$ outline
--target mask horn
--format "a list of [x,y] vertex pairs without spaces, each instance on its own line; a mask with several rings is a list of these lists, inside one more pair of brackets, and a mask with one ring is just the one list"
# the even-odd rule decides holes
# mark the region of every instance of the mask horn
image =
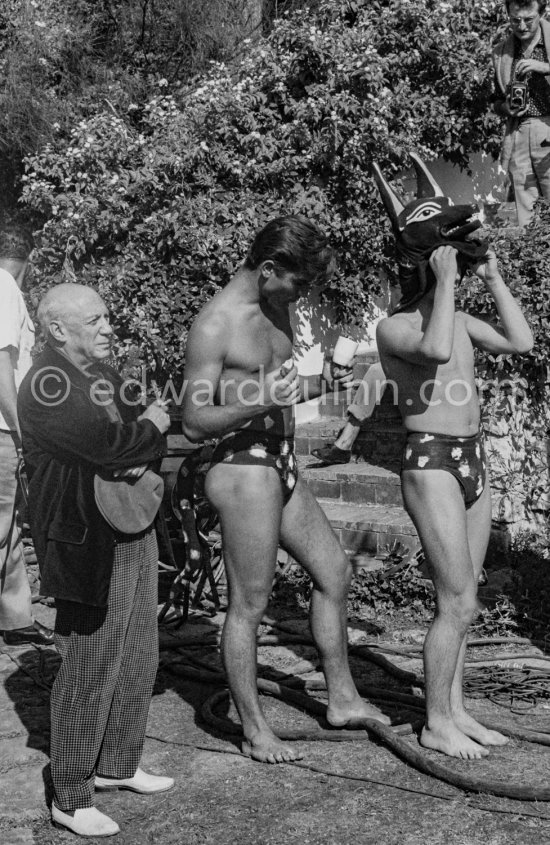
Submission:
[[405,207],[403,203],[384,178],[377,162],[372,163],[373,176],[379,190],[393,229],[397,232],[399,231],[398,217]]
[[410,152],[410,156],[413,162],[414,168],[416,172],[417,182],[417,199],[432,197],[444,197],[444,193],[422,160],[414,152]]

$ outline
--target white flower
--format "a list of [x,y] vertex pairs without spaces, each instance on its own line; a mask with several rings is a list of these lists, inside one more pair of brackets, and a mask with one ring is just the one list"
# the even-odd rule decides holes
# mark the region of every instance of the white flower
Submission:
[[418,459],[418,467],[423,468],[429,461],[429,456],[420,456]]
[[470,467],[468,461],[464,461],[459,465],[458,470],[459,472],[462,477],[468,477],[470,474]]
[[407,447],[406,451],[405,452],[405,456],[406,460],[409,460],[412,454],[412,450],[411,447]]
[[424,443],[434,440],[434,436],[427,434],[425,434],[419,441],[419,443]]
[[262,444],[255,444],[248,449],[250,456],[256,457],[262,459],[267,459],[267,452],[265,448]]
[[459,460],[462,455],[462,448],[458,447],[454,447],[451,452],[451,456],[453,460]]

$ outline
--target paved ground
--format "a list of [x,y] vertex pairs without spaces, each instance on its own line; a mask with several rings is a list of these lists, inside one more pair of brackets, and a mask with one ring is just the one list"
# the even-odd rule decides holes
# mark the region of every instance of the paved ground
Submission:
[[[256,764],[240,755],[237,746],[200,723],[199,706],[215,689],[177,675],[177,662],[185,654],[171,632],[162,633],[161,666],[151,708],[144,757],[145,769],[175,776],[177,786],[166,794],[145,798],[127,792],[98,795],[98,806],[119,821],[122,831],[116,841],[122,845],[192,845],[212,842],[218,845],[357,845],[441,845],[501,845],[511,843],[550,843],[550,805],[468,794],[408,767],[377,742],[304,743],[305,761],[314,769]],[[0,844],[9,845],[61,845],[76,840],[71,834],[54,829],[49,822],[50,782],[48,772],[48,691],[59,662],[54,649],[3,648],[0,654]],[[506,748],[493,751],[490,760],[477,763],[450,761],[457,771],[489,779],[537,784],[550,783],[550,749],[513,740]],[[260,664],[282,672],[315,671],[317,658],[311,646],[291,645],[261,649]],[[550,711],[541,704],[525,718],[477,701],[472,703],[476,711],[487,718],[548,730]],[[190,625],[177,635],[188,643],[190,636],[205,647],[191,652],[218,667],[216,652],[206,642],[218,633],[220,620],[202,620]],[[280,727],[316,724],[310,717],[271,698],[264,701],[271,721]],[[353,660],[354,673],[363,681],[380,686],[398,686],[378,668]],[[53,610],[37,605],[37,616],[46,623],[53,621]],[[368,635],[364,628],[350,631],[352,641]],[[422,632],[410,631],[407,638],[421,640]],[[393,712],[398,721],[407,720],[407,712]],[[305,628],[303,619],[296,623],[298,630]],[[408,740],[417,746],[414,734]],[[431,755],[441,763],[442,755]]]

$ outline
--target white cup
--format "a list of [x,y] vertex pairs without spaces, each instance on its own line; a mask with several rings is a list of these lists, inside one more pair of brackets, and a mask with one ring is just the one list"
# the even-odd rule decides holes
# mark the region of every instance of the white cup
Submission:
[[339,366],[346,367],[350,366],[356,353],[359,343],[351,339],[344,336],[339,336],[334,347],[332,359],[333,363]]

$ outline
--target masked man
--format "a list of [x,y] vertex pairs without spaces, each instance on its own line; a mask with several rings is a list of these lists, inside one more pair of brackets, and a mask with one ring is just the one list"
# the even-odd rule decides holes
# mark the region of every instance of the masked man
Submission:
[[[464,240],[480,223],[469,219],[474,207],[452,205],[418,157],[412,156],[418,176],[418,198],[405,206],[374,165],[375,176],[395,233],[403,297],[392,315],[377,324],[377,341],[384,374],[396,385],[398,405],[408,434],[402,461],[401,483],[404,502],[417,530],[436,590],[436,613],[423,645],[426,694],[426,720],[420,743],[445,754],[466,759],[480,758],[488,753],[487,746],[505,744],[506,737],[481,725],[465,709],[463,698],[463,671],[468,627],[478,611],[477,587],[488,543],[491,524],[491,501],[474,373],[474,347],[496,355],[527,354],[534,340],[518,305],[500,275],[495,254],[483,243]],[[455,310],[454,291],[466,267],[470,265],[485,285],[496,306],[501,324],[497,327]]]

